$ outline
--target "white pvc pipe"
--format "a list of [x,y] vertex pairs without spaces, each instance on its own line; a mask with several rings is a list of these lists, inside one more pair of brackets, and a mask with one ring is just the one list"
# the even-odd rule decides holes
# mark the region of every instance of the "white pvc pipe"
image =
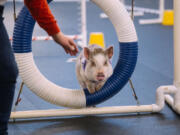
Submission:
[[180,0],[174,0],[174,85],[179,88],[180,88],[180,36],[179,38],[180,34]]
[[177,90],[177,88],[175,86],[171,85],[167,86],[161,86],[157,89],[156,94],[156,104],[154,106],[154,111],[157,112],[161,111],[163,108],[165,104],[165,94],[175,94]]
[[74,109],[66,109],[42,110],[25,111],[13,112],[12,111],[10,119],[16,119],[31,118],[48,117],[66,116],[70,116],[85,115],[90,115],[107,114],[113,114],[130,113],[147,112],[153,112],[153,105],[144,105],[140,106],[118,106],[108,107],[92,108]]
[[154,19],[140,19],[139,22],[141,24],[149,24],[162,23],[163,19],[164,12],[165,8],[164,9],[165,4],[164,0],[159,0],[159,8],[157,14],[158,12],[159,17]]
[[179,114],[180,114],[180,106],[176,105],[175,101],[177,100],[173,99],[173,97],[169,95],[165,95],[165,99],[168,104],[169,104],[171,108]]
[[[177,91],[174,96],[174,103],[172,107],[174,110],[180,114],[180,37],[179,39],[180,33],[180,7],[179,9],[180,5],[180,1],[178,0],[174,0],[174,84],[177,88]],[[169,98],[170,100],[169,96],[167,99]]]
[[[134,11],[134,16],[143,16],[144,14],[144,12],[138,11]],[[104,13],[100,13],[100,18],[104,19],[109,17]],[[131,13],[132,12],[128,12],[130,16]]]
[[[134,7],[134,11],[138,11],[146,13],[157,14],[161,13],[160,12],[158,8],[158,10],[156,9],[145,8],[139,7]],[[130,6],[126,5],[126,8],[127,10],[131,10],[133,8]]]
[[[50,36],[33,36],[32,39],[32,41],[47,41],[52,40],[54,39]],[[82,40],[82,35],[65,35],[68,36],[70,38],[72,38],[74,40],[79,40],[77,39]],[[13,37],[8,38],[12,41]]]
[[163,21],[159,18],[155,19],[143,19],[139,20],[139,23],[142,24],[154,24],[161,23]]
[[165,99],[168,104],[174,109],[174,101],[173,97],[167,94],[166,96],[165,94]]
[[82,38],[82,47],[88,46],[87,45],[87,35],[86,20],[86,0],[81,0],[81,24]]
[[163,19],[164,9],[165,4],[164,0],[160,0],[159,3],[159,20],[160,18],[162,22]]
[[[174,96],[174,98],[169,95],[162,96],[158,96],[162,102],[162,100],[165,100],[161,98],[165,98],[166,102],[170,105],[173,110],[180,114],[180,37],[179,39],[180,31],[180,7],[180,1],[178,0],[174,0],[174,86],[169,86],[171,87],[166,88],[166,86],[162,86],[158,88],[163,90],[165,94],[173,94]],[[160,102],[159,104],[161,105],[165,103]],[[166,89],[169,89],[169,92],[167,92],[168,90]]]
[[174,0],[174,84],[177,89],[175,93],[174,92],[174,97],[173,99],[170,95],[166,95],[166,102],[170,105],[173,110],[180,114],[180,37],[179,39],[180,31],[180,7],[179,9],[180,5],[180,1],[178,0]]

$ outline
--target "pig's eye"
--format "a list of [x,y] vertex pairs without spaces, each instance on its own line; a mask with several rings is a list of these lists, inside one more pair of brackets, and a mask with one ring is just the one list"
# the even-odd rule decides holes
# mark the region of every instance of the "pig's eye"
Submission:
[[94,61],[91,61],[91,66],[96,66],[96,65]]
[[104,63],[104,66],[107,66],[108,64],[108,62],[106,60]]

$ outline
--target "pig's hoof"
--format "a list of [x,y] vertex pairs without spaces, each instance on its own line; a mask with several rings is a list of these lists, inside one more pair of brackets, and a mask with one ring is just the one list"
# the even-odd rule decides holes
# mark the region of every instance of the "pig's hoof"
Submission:
[[89,93],[91,94],[95,93],[95,90],[93,89],[88,88]]
[[95,93],[95,91],[89,91],[90,95],[91,94]]
[[97,85],[99,86],[96,86],[95,90],[98,91],[101,89],[102,85]]

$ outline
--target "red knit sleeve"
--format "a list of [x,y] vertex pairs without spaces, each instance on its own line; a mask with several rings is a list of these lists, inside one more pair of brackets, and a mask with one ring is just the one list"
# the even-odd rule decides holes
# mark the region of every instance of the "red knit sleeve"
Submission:
[[30,12],[33,17],[38,23],[49,35],[53,35],[59,32],[60,32],[60,30],[55,19],[50,10],[48,5],[47,0],[24,0],[25,5],[26,5]]

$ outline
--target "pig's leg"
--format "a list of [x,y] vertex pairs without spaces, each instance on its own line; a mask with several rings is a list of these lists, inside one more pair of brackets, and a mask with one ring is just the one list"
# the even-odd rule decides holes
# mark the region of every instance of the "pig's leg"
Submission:
[[98,91],[101,89],[105,82],[101,82],[99,83],[95,86],[95,90]]
[[89,92],[90,94],[91,92],[91,94],[95,92],[95,85],[89,81],[87,81],[86,84],[87,88]]

